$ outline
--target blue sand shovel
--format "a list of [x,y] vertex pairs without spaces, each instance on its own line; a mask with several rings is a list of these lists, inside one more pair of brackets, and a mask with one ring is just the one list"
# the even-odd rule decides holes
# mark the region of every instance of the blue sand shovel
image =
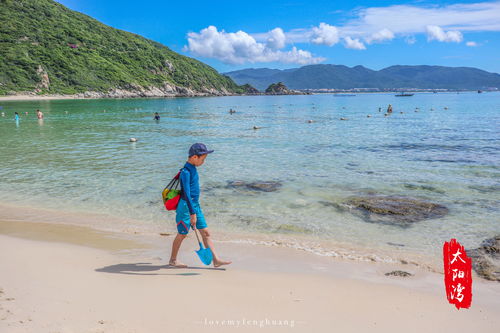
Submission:
[[199,250],[195,251],[198,255],[200,259],[205,265],[209,265],[212,263],[213,257],[212,253],[210,249],[204,247],[203,243],[200,241],[197,230],[196,228],[193,228],[194,231],[198,241],[200,248]]

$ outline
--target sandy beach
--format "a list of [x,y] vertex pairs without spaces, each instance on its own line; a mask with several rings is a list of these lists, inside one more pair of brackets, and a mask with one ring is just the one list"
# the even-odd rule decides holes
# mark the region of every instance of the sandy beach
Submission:
[[86,98],[82,95],[7,95],[3,96],[0,96],[0,102],[3,101],[19,101],[40,100],[52,100],[73,99],[84,99]]
[[[396,265],[335,260],[292,249],[242,244],[216,243],[221,253],[235,262],[224,270],[205,267],[196,258],[194,236],[190,235],[183,246],[181,256],[190,268],[173,269],[166,266],[173,236],[120,234],[72,225],[5,220],[0,222],[0,332],[153,332],[272,331],[323,332],[335,331],[348,332],[372,331],[377,332],[447,332],[494,331],[500,323],[499,284],[475,278],[473,302],[471,309],[458,311],[445,300],[442,275],[406,265]],[[400,269],[415,274],[410,277],[387,277],[384,273]]]

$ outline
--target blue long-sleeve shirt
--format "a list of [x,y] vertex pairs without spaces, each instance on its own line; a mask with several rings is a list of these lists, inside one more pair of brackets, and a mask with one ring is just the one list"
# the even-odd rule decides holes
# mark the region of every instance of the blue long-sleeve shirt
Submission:
[[199,179],[196,167],[188,162],[187,161],[181,171],[180,178],[182,190],[181,198],[186,201],[189,209],[190,214],[195,214],[195,211],[193,207],[193,202],[198,202],[200,194]]

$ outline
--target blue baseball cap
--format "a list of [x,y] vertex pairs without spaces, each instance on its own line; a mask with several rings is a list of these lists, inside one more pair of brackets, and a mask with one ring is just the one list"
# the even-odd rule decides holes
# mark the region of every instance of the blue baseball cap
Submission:
[[208,154],[214,152],[214,150],[208,150],[205,144],[201,143],[196,143],[192,145],[189,150],[189,157],[193,156],[194,155],[201,155]]

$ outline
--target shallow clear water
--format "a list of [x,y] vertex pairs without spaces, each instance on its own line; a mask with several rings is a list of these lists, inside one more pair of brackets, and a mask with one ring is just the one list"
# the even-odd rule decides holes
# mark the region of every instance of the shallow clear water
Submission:
[[[476,246],[484,239],[500,232],[500,130],[500,93],[417,94],[412,97],[398,98],[391,94],[363,94],[352,97],[335,97],[331,95],[228,97],[206,98],[30,101],[0,103],[6,116],[0,118],[0,201],[67,210],[96,212],[134,219],[145,230],[174,229],[174,215],[162,208],[160,192],[185,162],[189,145],[202,141],[215,151],[199,169],[202,191],[201,202],[210,227],[215,230],[242,232],[304,234],[314,237],[370,247],[390,247],[387,243],[405,244],[405,248],[420,253],[439,254],[444,241],[454,237],[468,247]],[[369,192],[426,199],[446,206],[450,213],[443,218],[424,220],[406,228],[365,222],[359,217],[323,203],[340,203],[350,196]],[[274,180],[284,184],[277,192],[254,192],[226,187],[228,180],[258,181]],[[389,103],[393,105],[394,113],[386,118],[377,108],[385,109]],[[46,114],[43,123],[37,120],[34,112],[38,107]],[[160,112],[161,120],[158,124],[152,118],[153,112]],[[14,110],[22,115],[18,125],[13,119]],[[139,138],[137,143],[128,143],[130,137]],[[228,113],[229,107],[238,111],[232,115]],[[254,124],[263,128],[253,131]]]

